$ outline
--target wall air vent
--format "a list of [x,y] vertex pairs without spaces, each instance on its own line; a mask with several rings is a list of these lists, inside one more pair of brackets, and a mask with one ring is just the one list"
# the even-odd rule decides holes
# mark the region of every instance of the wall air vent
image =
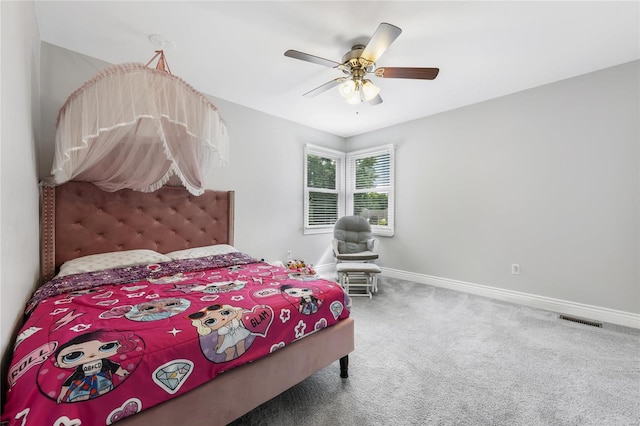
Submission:
[[567,315],[560,315],[558,319],[570,321],[596,327],[602,328],[603,324],[599,322],[581,318],[569,316]]

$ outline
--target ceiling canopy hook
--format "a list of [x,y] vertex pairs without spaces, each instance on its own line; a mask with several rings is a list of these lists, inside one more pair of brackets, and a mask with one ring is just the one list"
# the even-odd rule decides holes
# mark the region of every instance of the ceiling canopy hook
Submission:
[[158,34],[153,34],[148,37],[151,44],[159,49],[154,52],[156,53],[146,65],[147,66],[157,58],[159,58],[155,68],[158,70],[166,72],[171,75],[171,72],[168,63],[165,56],[164,49],[165,47],[169,47],[174,48],[175,44],[162,35]]

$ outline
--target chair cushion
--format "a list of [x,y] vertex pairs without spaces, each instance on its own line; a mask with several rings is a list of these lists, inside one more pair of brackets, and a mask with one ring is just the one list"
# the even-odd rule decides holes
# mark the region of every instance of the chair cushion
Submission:
[[381,269],[376,264],[370,263],[357,263],[338,263],[336,266],[336,271],[339,273],[357,272],[366,273],[380,273]]
[[354,261],[374,260],[378,258],[378,254],[371,251],[363,251],[355,253],[340,253],[336,255],[337,260]]
[[344,216],[338,220],[334,226],[334,237],[338,242],[338,253],[353,253],[365,251],[368,249],[367,243],[372,234],[370,225],[364,217],[356,216]]

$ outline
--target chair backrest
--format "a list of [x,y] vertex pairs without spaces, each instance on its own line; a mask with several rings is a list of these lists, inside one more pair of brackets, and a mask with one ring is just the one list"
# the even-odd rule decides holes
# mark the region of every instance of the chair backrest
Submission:
[[372,236],[371,226],[366,219],[360,216],[344,216],[337,221],[334,226],[334,237],[338,242],[337,248],[339,253],[357,253],[367,251],[367,242]]

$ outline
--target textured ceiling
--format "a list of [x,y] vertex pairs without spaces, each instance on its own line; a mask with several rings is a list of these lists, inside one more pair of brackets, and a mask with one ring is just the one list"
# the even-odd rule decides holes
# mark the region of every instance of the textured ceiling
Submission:
[[[42,41],[112,63],[147,62],[157,49],[149,40],[150,34],[161,34],[175,45],[165,49],[171,71],[203,93],[344,137],[355,135],[639,59],[640,55],[640,3],[636,1],[567,1],[496,1],[401,2],[337,1],[257,1],[103,1],[35,1],[35,8]],[[441,72],[435,80],[371,79],[381,88],[382,104],[353,106],[345,103],[334,88],[310,99],[302,94],[343,74],[339,70],[285,57],[285,50],[294,49],[338,62],[354,43],[366,43],[382,21],[401,27],[403,32],[378,61],[377,66],[412,67],[439,67]]]

